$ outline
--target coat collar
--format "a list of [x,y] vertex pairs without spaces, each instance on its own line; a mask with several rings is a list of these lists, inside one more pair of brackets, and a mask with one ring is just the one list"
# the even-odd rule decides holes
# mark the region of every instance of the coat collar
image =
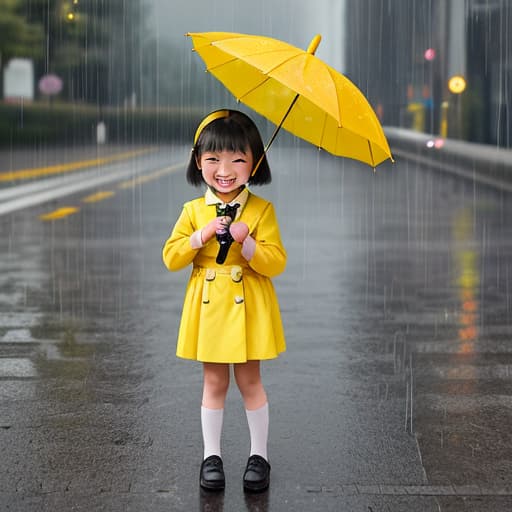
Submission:
[[[240,205],[238,212],[242,211],[248,199],[249,195],[249,191],[247,187],[243,187],[245,188],[230,202],[227,204],[233,205],[237,203]],[[207,206],[216,205],[220,205],[224,206],[226,204],[218,198],[210,188],[207,188],[205,195],[205,201]]]

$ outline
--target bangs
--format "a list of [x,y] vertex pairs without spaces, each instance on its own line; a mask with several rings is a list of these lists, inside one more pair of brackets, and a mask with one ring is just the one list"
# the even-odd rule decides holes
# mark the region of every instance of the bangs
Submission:
[[224,151],[241,152],[245,154],[250,147],[250,143],[247,136],[238,124],[233,122],[228,118],[224,119],[220,119],[209,124],[203,131],[198,142],[198,152],[201,154],[205,152],[219,152]]
[[224,151],[239,152],[247,155],[248,152],[252,153],[253,163],[258,162],[261,158],[261,162],[257,170],[249,179],[248,184],[263,185],[271,182],[271,174],[261,137],[255,124],[246,114],[235,110],[229,110],[229,115],[215,120],[206,125],[200,134],[192,150],[187,170],[187,181],[194,186],[198,186],[204,184],[201,170],[198,166],[198,161],[204,152],[220,152]]

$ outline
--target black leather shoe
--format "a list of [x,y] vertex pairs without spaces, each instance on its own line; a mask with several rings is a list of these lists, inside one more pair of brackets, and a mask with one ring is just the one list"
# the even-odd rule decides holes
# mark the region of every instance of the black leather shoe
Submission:
[[211,455],[202,461],[200,473],[200,486],[205,489],[210,490],[223,490],[225,487],[225,479],[222,459],[216,455]]
[[244,490],[251,492],[260,492],[265,490],[268,488],[270,480],[270,472],[271,466],[264,458],[258,455],[251,455],[248,460],[243,479]]

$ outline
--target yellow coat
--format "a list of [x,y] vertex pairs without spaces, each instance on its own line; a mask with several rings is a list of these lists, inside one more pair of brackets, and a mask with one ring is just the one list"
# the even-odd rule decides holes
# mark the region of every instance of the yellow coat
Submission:
[[273,205],[269,202],[249,192],[249,197],[238,219],[248,225],[250,235],[256,240],[256,248],[253,256],[249,262],[241,254],[242,245],[236,242],[232,244],[224,264],[220,265],[215,262],[219,245],[214,237],[200,249],[192,249],[190,242],[191,235],[216,217],[216,206],[206,205],[204,196],[186,203],[176,224],[163,249],[163,262],[170,271],[180,270],[192,263],[193,267],[185,296],[177,344],[177,356],[204,362],[234,363],[275,358],[286,349],[285,341],[277,297],[270,278],[282,272],[286,264],[286,253],[281,241],[278,225]]

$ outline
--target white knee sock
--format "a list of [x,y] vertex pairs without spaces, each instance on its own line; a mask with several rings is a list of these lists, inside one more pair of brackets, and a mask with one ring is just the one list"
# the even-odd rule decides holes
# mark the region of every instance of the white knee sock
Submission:
[[202,406],[201,409],[201,422],[204,446],[204,459],[212,455],[216,455],[221,456],[221,436],[222,430],[224,409],[209,409]]
[[250,455],[259,455],[267,460],[267,447],[269,423],[269,411],[268,402],[257,410],[246,410],[247,418],[250,432],[251,446]]

